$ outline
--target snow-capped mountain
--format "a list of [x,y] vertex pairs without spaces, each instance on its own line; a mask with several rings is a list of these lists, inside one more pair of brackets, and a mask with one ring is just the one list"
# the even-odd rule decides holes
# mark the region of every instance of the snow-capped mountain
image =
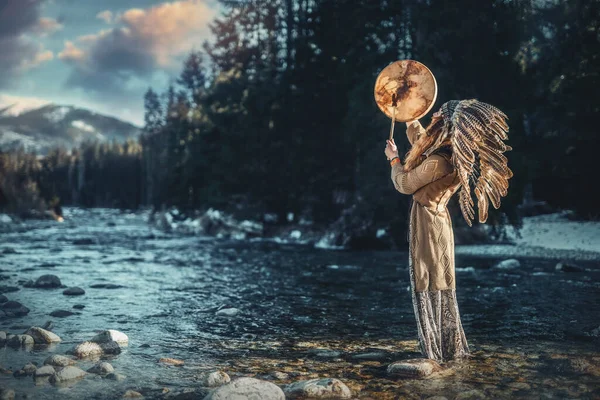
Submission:
[[137,138],[141,132],[140,128],[118,119],[71,106],[49,104],[39,108],[23,112],[17,115],[11,115],[0,110],[0,150],[11,150],[22,146],[28,151],[32,151],[42,154],[53,148],[60,146],[69,149],[79,145],[85,141],[111,141],[115,140],[122,142],[130,138]]

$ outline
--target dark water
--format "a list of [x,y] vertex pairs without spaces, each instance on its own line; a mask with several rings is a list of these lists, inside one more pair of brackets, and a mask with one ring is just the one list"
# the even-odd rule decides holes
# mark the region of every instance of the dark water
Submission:
[[[111,210],[70,210],[63,224],[47,221],[27,222],[0,236],[0,286],[18,286],[20,290],[3,294],[32,309],[26,317],[0,320],[0,330],[20,334],[31,325],[40,326],[50,319],[63,342],[51,348],[16,349],[0,348],[0,366],[16,370],[32,360],[40,364],[52,353],[61,354],[104,329],[115,329],[128,334],[130,343],[124,352],[107,360],[127,379],[117,382],[91,375],[70,387],[56,388],[46,383],[0,374],[0,387],[14,388],[18,396],[27,394],[33,398],[120,398],[127,388],[140,391],[148,398],[166,397],[197,387],[200,372],[220,368],[232,376],[253,376],[280,384],[317,377],[334,377],[346,382],[357,398],[425,398],[438,395],[455,398],[600,398],[600,340],[589,333],[600,326],[600,267],[598,261],[577,261],[586,271],[568,273],[555,271],[556,259],[520,258],[521,268],[509,270],[492,269],[498,258],[457,256],[457,294],[462,321],[474,357],[464,362],[452,364],[445,374],[426,380],[403,380],[386,375],[386,365],[396,360],[418,357],[415,320],[410,299],[406,252],[345,252],[260,241],[231,241],[166,234],[149,227],[143,214],[126,214]],[[61,289],[47,290],[22,287],[25,281],[50,273],[59,276],[64,285],[85,288],[85,296],[64,296]],[[167,366],[157,362],[162,356],[184,360],[184,367]],[[58,308],[79,313],[62,319],[47,315]],[[218,316],[216,310],[231,307],[240,310],[236,316]],[[123,286],[115,289],[89,287],[100,282]],[[278,371],[288,373],[288,379],[277,379],[269,374]],[[85,370],[95,362],[79,361],[78,366]],[[85,304],[84,310],[72,309],[75,304]]]

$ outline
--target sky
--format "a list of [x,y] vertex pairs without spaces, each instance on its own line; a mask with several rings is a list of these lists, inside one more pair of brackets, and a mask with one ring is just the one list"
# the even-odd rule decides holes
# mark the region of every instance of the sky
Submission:
[[16,104],[12,112],[52,103],[80,107],[119,118],[141,126],[143,122],[143,95],[149,86],[162,93],[171,79],[175,79],[181,70],[183,60],[192,50],[201,50],[203,42],[210,38],[209,24],[221,12],[215,0],[188,0],[170,1],[148,0],[0,0],[0,106]]

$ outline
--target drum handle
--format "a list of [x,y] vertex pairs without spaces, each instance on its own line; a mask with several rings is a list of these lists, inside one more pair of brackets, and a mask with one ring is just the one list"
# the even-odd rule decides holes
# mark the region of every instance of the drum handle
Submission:
[[397,102],[397,96],[394,92],[394,94],[392,94],[392,108],[393,106],[392,113],[392,120],[390,130],[389,140],[391,140],[393,139],[395,124],[395,113]]

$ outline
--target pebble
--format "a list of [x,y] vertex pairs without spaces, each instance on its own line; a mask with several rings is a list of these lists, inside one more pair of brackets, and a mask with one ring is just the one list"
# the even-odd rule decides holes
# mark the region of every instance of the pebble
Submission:
[[66,366],[54,374],[50,378],[50,382],[53,384],[58,384],[69,381],[81,378],[85,376],[86,372],[74,366]]
[[100,343],[115,342],[122,345],[128,345],[128,336],[120,331],[112,330],[107,330],[100,333],[93,337],[90,341]]
[[34,378],[47,377],[52,375],[56,372],[53,366],[49,365],[46,365],[36,369],[34,372]]
[[140,393],[132,390],[128,390],[124,393],[123,398],[140,398],[144,396]]
[[418,358],[419,359],[412,359],[400,361],[390,364],[387,369],[388,374],[394,375],[398,375],[402,377],[413,378],[422,378],[430,375],[433,373],[441,371],[443,369],[435,360]]
[[59,367],[63,367],[71,365],[75,365],[76,361],[68,357],[61,355],[59,355],[55,354],[50,356],[44,361],[44,365],[50,365]]
[[352,392],[343,382],[338,379],[332,378],[317,378],[303,381],[295,382],[285,386],[284,391],[286,396],[291,399],[298,398],[304,398],[308,397],[313,398],[342,399],[348,399],[352,398]]
[[89,370],[88,368],[87,372],[101,375],[108,374],[114,372],[114,368],[110,363],[106,362],[99,362],[92,366]]
[[85,294],[85,290],[79,287],[72,287],[64,290],[63,293],[65,295],[72,296],[83,295]]
[[240,311],[239,309],[235,308],[225,308],[217,311],[215,315],[219,316],[223,316],[230,317],[237,315]]
[[500,262],[496,264],[493,268],[500,269],[512,269],[519,268],[521,265],[518,259],[508,259]]
[[57,335],[47,330],[37,327],[31,327],[24,333],[31,336],[36,344],[48,344],[52,343],[61,342],[61,338]]
[[6,316],[11,317],[17,317],[24,316],[28,314],[30,310],[17,301],[9,301],[2,304],[1,308],[4,312]]
[[185,361],[176,359],[171,358],[161,358],[157,361],[160,363],[168,365],[177,366],[183,366]]
[[224,385],[219,387],[206,396],[205,400],[220,400],[243,399],[278,400],[285,400],[285,395],[281,388],[272,383],[253,378],[243,377],[234,380]]
[[200,377],[201,386],[210,387],[214,387],[222,385],[230,382],[231,380],[228,374],[222,371],[215,371],[211,372],[207,372],[203,373]]
[[49,315],[54,316],[52,317],[62,318],[67,317],[73,315],[77,314],[76,313],[66,310],[54,310],[56,311],[52,311]]

